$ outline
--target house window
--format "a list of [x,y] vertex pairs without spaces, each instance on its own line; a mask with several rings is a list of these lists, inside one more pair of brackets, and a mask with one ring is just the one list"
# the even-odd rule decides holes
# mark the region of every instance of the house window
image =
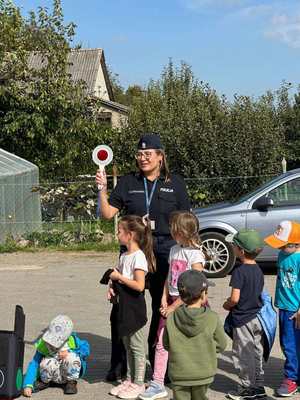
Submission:
[[112,114],[109,112],[99,112],[97,115],[97,119],[102,122],[103,122],[104,125],[108,127],[111,127]]

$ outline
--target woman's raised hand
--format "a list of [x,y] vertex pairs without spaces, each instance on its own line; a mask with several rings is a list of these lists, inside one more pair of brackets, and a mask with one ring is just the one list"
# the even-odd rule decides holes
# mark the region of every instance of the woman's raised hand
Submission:
[[96,174],[96,183],[100,191],[105,190],[106,192],[107,188],[107,178],[106,174],[105,169],[101,170],[99,169]]

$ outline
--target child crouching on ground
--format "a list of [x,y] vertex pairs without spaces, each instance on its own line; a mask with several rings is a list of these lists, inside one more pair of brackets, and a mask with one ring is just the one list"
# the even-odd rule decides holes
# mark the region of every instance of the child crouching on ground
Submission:
[[181,299],[185,303],[168,316],[163,337],[163,344],[165,348],[169,353],[169,376],[172,384],[174,400],[207,400],[206,393],[210,384],[213,382],[217,367],[217,353],[226,349],[226,339],[223,327],[218,315],[209,308],[204,306],[207,302],[207,292],[209,284],[208,280],[202,272],[195,270],[189,270],[180,275],[178,281],[178,288]]
[[80,339],[73,331],[73,323],[69,317],[64,315],[57,315],[50,323],[42,338],[37,341],[36,345],[36,351],[33,358],[29,364],[24,380],[24,396],[31,397],[32,393],[48,388],[50,383],[61,384],[65,394],[73,395],[77,393],[77,380],[85,373],[86,367],[86,359],[89,355],[90,351],[88,341]]

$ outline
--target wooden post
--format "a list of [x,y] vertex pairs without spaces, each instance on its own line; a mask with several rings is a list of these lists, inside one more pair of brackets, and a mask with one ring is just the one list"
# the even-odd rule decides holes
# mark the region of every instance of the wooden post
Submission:
[[[115,240],[117,240],[118,224],[118,212],[114,217],[114,236]],[[115,188],[117,184],[117,166],[115,165],[114,164],[112,169],[113,171],[113,188]]]

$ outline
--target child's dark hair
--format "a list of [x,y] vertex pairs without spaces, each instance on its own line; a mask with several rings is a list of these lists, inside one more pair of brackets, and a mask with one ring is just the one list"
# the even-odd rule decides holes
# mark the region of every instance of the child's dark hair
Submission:
[[142,217],[134,215],[128,215],[122,217],[119,221],[119,223],[125,231],[134,233],[134,239],[138,244],[140,248],[144,253],[148,262],[149,272],[154,272],[156,268],[156,262],[155,257],[153,251],[153,241],[150,223],[144,221]]
[[207,289],[203,289],[199,290],[199,292],[195,294],[192,294],[185,290],[185,288],[181,288],[183,289],[179,289],[179,292],[181,300],[187,305],[191,305],[195,303],[201,298],[203,299],[204,294],[208,293],[207,292]]
[[258,248],[251,252],[249,252],[242,248],[238,246],[241,250],[243,250],[245,257],[252,260],[255,260],[258,255],[262,252],[263,248]]

